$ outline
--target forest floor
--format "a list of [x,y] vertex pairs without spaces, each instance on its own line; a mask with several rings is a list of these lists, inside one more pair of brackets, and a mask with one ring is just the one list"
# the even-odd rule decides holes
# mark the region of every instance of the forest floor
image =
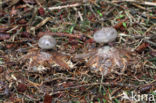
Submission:
[[[132,103],[136,102],[141,103],[147,103],[156,102],[156,1],[152,0],[139,0],[139,3],[134,0],[61,0],[0,0],[0,102],[7,103]],[[98,67],[95,73],[91,68],[93,62],[96,64],[100,57],[90,54],[90,57],[84,58],[90,51],[96,50],[104,45],[108,45],[110,44],[99,44],[94,41],[93,36],[94,32],[102,28],[103,27],[114,27],[118,33],[117,39],[110,45],[116,48],[131,54],[127,57],[132,58],[127,62],[124,73],[114,73],[112,72],[108,75],[102,76]],[[46,34],[53,36],[57,42],[56,47],[51,50],[42,50],[38,45],[39,38]],[[82,56],[78,54],[83,54],[82,58],[75,58],[75,55]],[[88,60],[90,61],[88,66]]]

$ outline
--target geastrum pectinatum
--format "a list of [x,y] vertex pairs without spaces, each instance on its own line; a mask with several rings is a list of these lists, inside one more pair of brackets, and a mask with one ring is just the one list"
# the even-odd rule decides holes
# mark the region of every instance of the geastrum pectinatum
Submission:
[[[72,68],[75,68],[75,64],[71,62],[71,57],[77,60],[78,59],[84,59],[86,62],[87,67],[89,67],[92,72],[95,72],[100,74],[104,76],[106,76],[113,73],[122,74],[123,74],[127,67],[131,58],[129,54],[129,52],[122,48],[119,48],[107,45],[92,50],[87,52],[87,53],[78,54],[74,56],[69,55],[62,53],[57,52],[54,50],[50,50],[53,49],[54,49],[56,44],[56,40],[50,35],[44,35],[39,39],[38,44],[38,46],[42,49],[32,50],[25,55],[20,59],[24,60],[28,60],[29,62],[26,63],[26,65],[28,68],[28,69],[33,71],[40,72],[47,70],[50,68],[58,67],[60,69],[68,70]],[[108,44],[116,39],[117,35],[117,31],[112,27],[103,27],[103,28],[95,32],[93,38],[97,43],[104,44]]]
[[54,49],[56,45],[56,41],[55,38],[50,35],[44,35],[39,39],[38,44],[38,45],[41,49],[42,50],[38,49],[39,48],[29,50],[29,52],[25,55],[21,57],[23,58],[20,58],[20,60],[25,61],[27,60],[28,62],[25,63],[25,65],[29,71],[34,72],[42,72],[47,70],[51,68],[56,68],[64,70],[68,70],[74,66],[72,62],[70,60],[70,56],[62,53],[56,52],[58,51],[52,50]]
[[[98,73],[104,76],[109,75],[107,74],[115,73],[122,74],[126,70],[130,57],[127,51],[125,50],[116,48],[112,46],[105,45],[105,46],[98,48],[87,53],[79,54],[76,55],[75,58],[80,59],[85,59],[86,63],[87,61],[87,65],[91,70],[92,71]],[[116,39],[117,35],[117,31],[112,27],[103,27],[103,28],[99,30],[94,33],[93,38],[95,42],[103,44],[107,44],[114,41]]]

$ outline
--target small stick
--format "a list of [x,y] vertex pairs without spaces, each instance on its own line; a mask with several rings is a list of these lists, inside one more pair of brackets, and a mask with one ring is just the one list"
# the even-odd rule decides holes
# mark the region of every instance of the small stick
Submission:
[[156,43],[151,41],[147,39],[144,39],[144,41],[156,47]]
[[83,19],[82,15],[80,11],[78,11],[76,7],[74,7],[75,11],[77,11],[81,21],[83,21]]
[[52,19],[50,18],[52,17],[48,17],[46,18],[34,27],[31,27],[30,30],[34,30],[38,29]]
[[54,7],[50,7],[47,9],[51,10],[54,10],[67,8],[76,7],[82,5],[79,3],[74,3],[76,4],[67,5]]
[[128,2],[137,3],[150,6],[156,6],[156,3],[152,2],[143,1],[139,0],[138,1],[136,0],[114,0],[111,2],[115,3],[122,2]]
[[107,82],[109,83],[98,83],[86,84],[73,86],[61,89],[56,89],[56,91],[61,91],[65,90],[78,88],[90,86],[102,85],[105,86],[117,86],[131,88],[138,88],[138,86],[130,84],[116,83],[111,83]]
[[40,32],[38,36],[39,37],[40,37],[46,34],[49,35],[56,36],[60,36],[60,37],[64,36],[73,38],[82,39],[83,39],[83,35],[72,34],[64,33],[60,33],[46,32]]
[[37,4],[41,7],[43,7],[39,1],[37,0],[35,0]]
[[131,4],[143,10],[146,10],[151,12],[151,10],[149,10],[142,6],[135,3],[133,3]]

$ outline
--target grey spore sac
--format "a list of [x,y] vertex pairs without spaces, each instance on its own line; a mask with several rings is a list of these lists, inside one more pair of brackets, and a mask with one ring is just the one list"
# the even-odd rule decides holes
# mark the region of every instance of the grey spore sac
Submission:
[[115,40],[117,36],[117,32],[116,29],[115,29],[112,27],[103,27],[103,28],[95,32],[93,37],[96,42],[99,43],[109,43]]
[[41,37],[38,42],[38,46],[42,49],[53,49],[55,47],[56,43],[55,37],[54,39],[51,35],[45,35]]

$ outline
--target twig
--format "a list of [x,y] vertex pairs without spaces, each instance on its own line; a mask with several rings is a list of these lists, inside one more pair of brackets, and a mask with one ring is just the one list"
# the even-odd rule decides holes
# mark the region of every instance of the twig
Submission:
[[74,9],[76,11],[77,11],[81,21],[83,21],[83,19],[82,15],[80,11],[79,12],[75,6]]
[[41,3],[37,0],[35,0],[37,4],[41,7],[42,7]]
[[47,35],[58,36],[62,37],[63,36],[73,38],[82,39],[86,39],[82,37],[85,37],[83,35],[75,34],[62,33],[58,33],[48,32],[40,32],[38,36],[39,37],[44,36],[42,35]]
[[139,8],[139,9],[146,10],[151,12],[153,11],[149,10],[142,6],[135,3],[132,3],[132,5],[133,5]]
[[0,1],[0,10],[2,10],[2,5],[3,1],[1,0]]
[[12,0],[8,0],[2,1],[4,0],[0,0],[0,5],[10,2]]
[[48,17],[46,18],[34,27],[31,27],[30,30],[34,30],[38,29],[45,24],[53,18],[50,17]]
[[56,89],[56,91],[61,91],[71,89],[79,88],[89,86],[94,86],[98,85],[109,86],[118,86],[123,87],[134,88],[132,89],[137,88],[138,88],[138,86],[130,84],[118,83],[111,83],[107,82],[109,83],[97,83],[87,84],[81,85],[73,86],[66,88],[60,89]]
[[50,7],[47,9],[51,10],[54,10],[67,8],[76,7],[82,5],[79,3],[74,3],[76,4],[67,5],[54,7]]
[[137,3],[150,6],[156,6],[156,3],[152,2],[143,1],[139,0],[114,0],[111,2],[115,3],[122,2],[128,2]]
[[[155,36],[151,37],[153,36],[149,37],[139,36],[131,36],[125,35],[122,33],[118,34],[122,37],[122,36],[126,36],[130,38],[141,39],[143,40],[141,41],[144,41],[156,47],[156,43],[151,41],[150,39],[153,39],[154,37]],[[140,44],[139,43],[139,45],[140,45]]]
[[144,39],[144,41],[156,47],[156,43],[153,42],[147,39]]

